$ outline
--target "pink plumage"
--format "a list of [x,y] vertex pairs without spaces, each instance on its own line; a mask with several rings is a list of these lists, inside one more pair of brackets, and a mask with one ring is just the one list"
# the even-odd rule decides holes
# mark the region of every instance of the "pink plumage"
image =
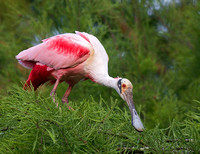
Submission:
[[61,34],[63,35],[58,35],[47,39],[42,43],[30,48],[19,53],[16,57],[20,62],[23,66],[31,68],[33,68],[34,64],[32,66],[32,62],[38,62],[42,64],[46,65],[55,69],[65,68],[70,67],[74,65],[79,64],[86,60],[89,57],[90,53],[90,48],[92,48],[88,41],[81,37],[81,36],[74,34]]
[[48,81],[48,77],[51,73],[53,71],[47,71],[47,67],[46,65],[40,66],[42,65],[35,65],[32,70],[24,86],[25,91],[26,90],[26,88],[27,90],[30,85],[31,83],[33,86],[35,91],[36,90],[37,90],[38,87]]
[[108,75],[108,56],[104,48],[98,39],[94,36],[84,32],[77,32],[76,30],[76,34],[69,33],[57,35],[43,40],[43,42],[35,46],[21,52],[16,56],[16,58],[22,66],[32,69],[32,70],[23,88],[26,89],[32,84],[35,90],[41,85],[48,81],[55,83],[50,95],[53,96],[53,100],[55,101],[55,94],[57,87],[59,83],[64,81],[69,84],[69,86],[62,99],[62,103],[68,103],[68,97],[72,88],[76,84],[80,81],[89,79],[96,83],[110,87],[115,89],[118,93],[127,103],[132,114],[133,121],[132,122],[134,126],[137,130],[141,131],[143,130],[143,126],[136,112],[133,104],[132,95],[132,86],[131,82],[126,79],[118,78],[113,78]]
[[[76,34],[72,34],[66,33],[68,34],[63,34],[59,35],[43,40],[43,43],[37,45],[19,53],[16,57],[21,65],[28,68],[33,68],[26,83],[25,88],[32,83],[35,90],[42,84],[48,81],[54,82],[56,80],[63,81],[63,80],[72,85],[76,84],[80,80],[88,77],[86,72],[82,71],[83,69],[83,63],[89,58],[92,47],[88,39],[84,39],[87,38]],[[73,75],[73,80],[72,78]]]

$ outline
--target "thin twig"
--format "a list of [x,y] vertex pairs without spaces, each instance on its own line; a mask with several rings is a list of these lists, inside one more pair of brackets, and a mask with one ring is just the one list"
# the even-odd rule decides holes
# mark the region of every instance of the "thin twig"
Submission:
[[[172,142],[177,142],[181,140],[179,139],[169,139],[165,141],[169,143]],[[186,139],[183,141],[188,142],[193,142],[193,139]]]
[[104,122],[109,115],[113,110],[114,106],[113,107],[112,106],[110,110],[102,121],[103,124]]

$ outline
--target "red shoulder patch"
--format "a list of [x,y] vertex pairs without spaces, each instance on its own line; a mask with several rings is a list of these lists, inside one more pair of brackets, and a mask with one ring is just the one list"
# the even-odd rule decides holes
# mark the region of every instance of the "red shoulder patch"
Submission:
[[52,50],[57,50],[55,51],[59,54],[68,55],[72,55],[77,57],[80,58],[87,54],[89,54],[89,52],[90,52],[88,48],[80,45],[75,42],[74,42],[69,38],[71,37],[67,38],[64,38],[60,36],[56,36],[56,37],[50,40],[46,40],[49,42],[47,42],[48,44],[48,48]]

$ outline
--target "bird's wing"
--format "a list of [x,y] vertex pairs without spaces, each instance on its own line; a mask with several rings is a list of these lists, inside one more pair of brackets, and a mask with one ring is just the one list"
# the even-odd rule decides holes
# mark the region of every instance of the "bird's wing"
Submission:
[[21,52],[16,56],[16,59],[18,59],[20,64],[22,64],[24,67],[31,68],[33,67],[35,63],[38,63],[46,65],[49,67],[56,69],[64,68],[73,67],[85,61],[93,51],[93,48],[89,41],[85,38],[81,36],[76,34],[66,33],[67,34],[63,34],[59,35],[43,40],[43,43],[37,45]]

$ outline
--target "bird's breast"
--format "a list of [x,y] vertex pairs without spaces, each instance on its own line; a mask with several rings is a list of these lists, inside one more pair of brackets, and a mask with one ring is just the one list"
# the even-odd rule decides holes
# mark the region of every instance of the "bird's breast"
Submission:
[[79,64],[81,65],[79,65],[75,67],[69,68],[65,68],[52,71],[51,75],[54,79],[58,79],[64,81],[65,81],[70,84],[75,84],[81,80],[86,78],[87,76],[87,74],[84,69],[83,65]]

